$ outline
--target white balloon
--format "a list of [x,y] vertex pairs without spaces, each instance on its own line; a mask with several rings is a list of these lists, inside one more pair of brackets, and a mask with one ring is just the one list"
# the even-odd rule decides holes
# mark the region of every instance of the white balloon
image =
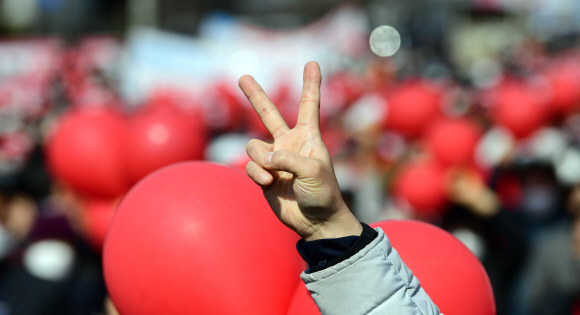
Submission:
[[390,26],[383,25],[375,29],[371,34],[369,42],[372,51],[376,54],[382,57],[388,57],[393,55],[399,50],[401,43],[401,38],[399,32],[394,28]]
[[48,239],[34,243],[27,248],[24,255],[24,265],[29,273],[38,278],[49,281],[60,281],[65,279],[71,274],[75,258],[75,254],[73,248],[68,244],[62,241],[52,239]]

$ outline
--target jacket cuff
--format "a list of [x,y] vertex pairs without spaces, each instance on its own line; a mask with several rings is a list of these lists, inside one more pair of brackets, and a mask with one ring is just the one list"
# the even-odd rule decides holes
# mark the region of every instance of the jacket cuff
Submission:
[[323,239],[307,242],[301,239],[297,244],[297,250],[304,260],[309,264],[309,268],[305,272],[307,273],[316,272],[335,265],[343,261],[348,259],[357,253],[369,244],[378,236],[378,232],[373,229],[365,223],[361,223],[363,230],[360,236],[350,236],[333,239]]

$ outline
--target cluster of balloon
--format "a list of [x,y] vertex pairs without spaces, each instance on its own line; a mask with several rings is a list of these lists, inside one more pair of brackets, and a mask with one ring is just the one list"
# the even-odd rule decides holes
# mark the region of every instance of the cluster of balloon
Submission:
[[104,249],[104,273],[110,295],[121,314],[216,314],[286,314],[304,264],[294,249],[298,237],[278,221],[265,200],[260,189],[243,173],[235,169],[206,162],[185,162],[171,165],[151,174],[134,186],[121,202],[106,238]]
[[197,160],[202,159],[206,142],[206,129],[198,115],[184,115],[176,107],[158,107],[144,108],[145,109],[129,118],[127,124],[125,147],[125,163],[128,176],[133,184],[153,171],[170,164],[190,160]]
[[445,184],[445,168],[433,161],[415,161],[405,166],[398,174],[395,180],[393,189],[394,195],[408,202],[417,215],[431,216],[436,213],[445,211],[447,202]]
[[[374,228],[379,227],[385,231],[392,244],[408,267],[419,280],[423,288],[443,314],[450,315],[472,314],[477,315],[495,315],[496,311],[493,291],[487,273],[475,255],[456,238],[443,230],[429,224],[416,221],[404,221],[392,220],[370,224]],[[302,283],[297,288],[287,315],[313,315],[320,314],[310,295]]]
[[55,177],[80,192],[87,195],[106,198],[113,198],[125,193],[130,186],[124,170],[124,163],[122,158],[124,145],[124,124],[122,115],[111,110],[100,108],[91,108],[80,110],[72,110],[61,118],[55,131],[49,139],[46,148],[47,161],[49,168]]
[[100,199],[90,198],[84,201],[83,218],[82,223],[85,236],[92,247],[99,252],[102,250],[108,228],[114,216],[116,207],[118,200],[116,199]]
[[156,106],[144,109],[134,115],[128,117],[105,107],[76,108],[62,116],[45,147],[49,169],[55,178],[67,185],[87,199],[83,216],[84,232],[89,243],[97,250],[101,249],[108,225],[114,214],[114,206],[112,200],[125,194],[133,184],[151,172],[166,165],[181,161],[202,159],[206,138],[206,129],[198,115],[185,115],[176,108],[163,102],[158,102]]
[[446,166],[465,165],[463,166],[472,164],[474,157],[474,152],[478,142],[483,132],[476,123],[466,118],[460,118],[458,119],[442,119],[435,122],[428,128],[425,139],[429,150],[439,162]]
[[115,111],[104,107],[95,107],[75,109],[67,113],[59,120],[56,130],[48,142],[46,148],[49,166],[55,177],[85,195],[100,198],[114,198],[122,195],[136,182],[154,170],[176,162],[202,159],[206,140],[206,129],[199,115],[187,115],[176,107],[164,103],[159,106],[148,107],[131,116],[126,117]]
[[526,84],[519,82],[505,82],[497,87],[495,92],[497,94],[491,113],[495,123],[508,129],[518,138],[525,138],[544,125],[549,117],[546,106],[534,96],[530,89]]
[[397,131],[408,137],[413,137],[421,134],[430,121],[440,113],[442,94],[438,86],[422,79],[415,79],[403,83],[387,96],[388,106],[388,113],[386,117],[386,128]]

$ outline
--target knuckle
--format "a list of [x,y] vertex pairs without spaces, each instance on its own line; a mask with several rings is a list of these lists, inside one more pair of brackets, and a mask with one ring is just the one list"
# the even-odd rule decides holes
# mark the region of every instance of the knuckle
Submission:
[[252,139],[247,143],[246,148],[246,152],[252,159],[255,155],[259,154],[260,150],[261,144],[260,140],[256,139]]
[[274,154],[278,153],[277,154],[277,156],[275,160],[279,162],[278,163],[283,165],[287,165],[292,163],[292,158],[289,152],[287,151],[279,151]]
[[257,140],[256,139],[252,139],[247,143],[246,147],[246,151],[249,155],[250,153],[256,145],[257,144]]
[[288,152],[284,151],[278,151],[274,153],[275,157],[274,155],[273,160],[275,160],[281,163],[285,163],[288,159]]
[[258,112],[259,117],[263,119],[274,112],[274,108],[269,106],[266,106]]
[[310,94],[307,94],[302,96],[300,102],[303,103],[314,103],[318,102],[318,98],[314,95]]

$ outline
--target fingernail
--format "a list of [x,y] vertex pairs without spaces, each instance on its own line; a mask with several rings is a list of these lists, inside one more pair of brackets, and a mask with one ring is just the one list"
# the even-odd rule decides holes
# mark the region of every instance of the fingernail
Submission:
[[265,154],[263,158],[263,165],[266,166],[270,166],[271,164],[271,163],[273,152],[269,152]]

